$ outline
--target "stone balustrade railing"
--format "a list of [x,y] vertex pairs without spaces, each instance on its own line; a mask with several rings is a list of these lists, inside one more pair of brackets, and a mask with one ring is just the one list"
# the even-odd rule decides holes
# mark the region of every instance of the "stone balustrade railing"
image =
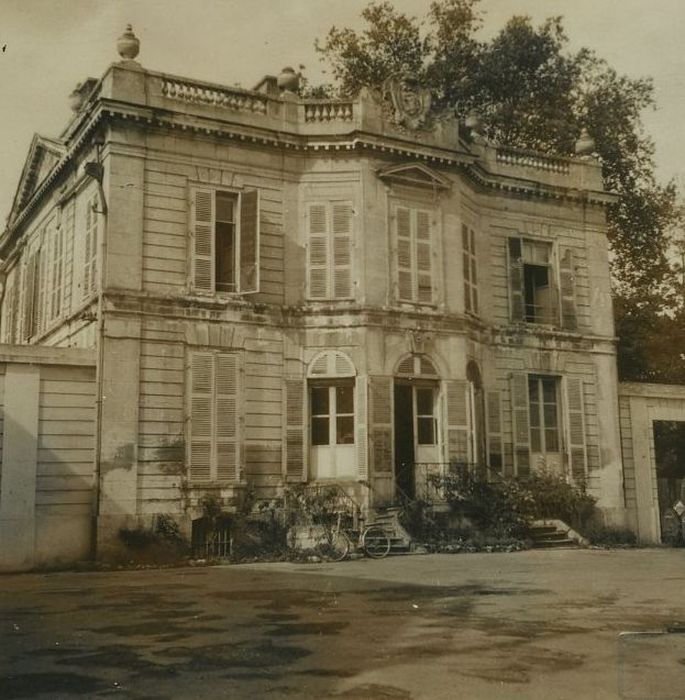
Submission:
[[354,117],[353,102],[349,101],[322,101],[320,102],[308,102],[304,104],[304,108],[305,122],[309,123],[313,122],[352,121]]
[[558,157],[542,155],[505,147],[498,147],[496,153],[496,161],[506,165],[535,168],[535,169],[567,175],[570,171],[570,164],[568,160],[562,157]]
[[252,94],[244,91],[221,88],[217,88],[199,83],[164,78],[162,82],[162,93],[165,97],[191,103],[201,104],[222,107],[238,111],[245,111],[260,114],[265,114],[267,110],[267,98],[263,96]]

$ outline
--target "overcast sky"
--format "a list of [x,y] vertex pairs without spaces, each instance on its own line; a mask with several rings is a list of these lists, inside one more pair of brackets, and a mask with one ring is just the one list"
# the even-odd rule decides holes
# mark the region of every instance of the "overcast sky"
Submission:
[[[7,215],[32,136],[34,132],[56,137],[69,119],[67,97],[77,82],[88,76],[100,77],[110,62],[118,60],[115,43],[128,21],[141,41],[139,60],[145,68],[250,88],[266,73],[276,74],[283,66],[304,64],[312,82],[320,81],[322,67],[313,49],[314,38],[323,37],[331,25],[360,27],[359,15],[367,0],[0,0],[0,157],[0,226]],[[657,144],[658,174],[663,181],[685,172],[685,129],[682,125],[685,106],[685,0],[482,0],[481,6],[486,12],[484,34],[493,35],[512,14],[529,14],[537,23],[552,15],[563,15],[573,49],[586,45],[608,60],[618,71],[633,76],[653,76],[659,110],[645,114],[644,123]],[[421,17],[430,4],[430,0],[394,0],[398,8]]]

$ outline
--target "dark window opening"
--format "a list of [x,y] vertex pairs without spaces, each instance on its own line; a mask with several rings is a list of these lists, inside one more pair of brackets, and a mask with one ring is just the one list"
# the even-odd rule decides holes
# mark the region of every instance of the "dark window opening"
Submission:
[[525,263],[523,267],[524,273],[524,291],[525,321],[535,323],[553,323],[552,288],[550,282],[549,267],[545,265],[538,265]]
[[216,192],[215,252],[216,284],[216,290],[230,292],[235,291],[236,285],[235,275],[236,235],[236,208],[237,201],[236,196],[225,192]]

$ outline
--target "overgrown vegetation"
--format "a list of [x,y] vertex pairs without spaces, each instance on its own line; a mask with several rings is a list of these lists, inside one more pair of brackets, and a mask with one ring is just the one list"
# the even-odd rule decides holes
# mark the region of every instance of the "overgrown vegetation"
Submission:
[[140,525],[134,528],[120,528],[118,536],[125,549],[126,563],[143,564],[167,564],[176,562],[187,557],[190,552],[188,543],[182,535],[175,519],[171,515],[161,514],[154,517],[152,527],[146,528]]
[[670,262],[667,255],[673,229],[683,223],[677,203],[675,183],[660,184],[655,177],[654,143],[644,129],[641,117],[644,110],[656,108],[652,79],[623,76],[587,47],[571,53],[561,17],[551,17],[536,28],[527,16],[513,16],[493,38],[484,41],[480,34],[484,15],[477,0],[435,0],[424,18],[416,18],[396,10],[390,2],[372,2],[361,14],[366,26],[361,30],[334,27],[315,45],[332,72],[333,83],[309,89],[312,95],[354,95],[362,88],[381,90],[385,79],[398,74],[432,91],[434,114],[456,112],[462,119],[475,112],[487,137],[500,144],[558,154],[573,155],[575,142],[584,126],[595,140],[607,189],[618,194],[618,201],[609,207],[608,216],[619,341],[619,364],[622,380],[685,382],[681,340],[685,321],[681,262]]

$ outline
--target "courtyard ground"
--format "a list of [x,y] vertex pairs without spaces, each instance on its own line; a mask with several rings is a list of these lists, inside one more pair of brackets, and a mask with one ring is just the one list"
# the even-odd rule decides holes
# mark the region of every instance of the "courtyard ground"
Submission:
[[328,564],[269,564],[97,573],[56,573],[0,576],[0,698],[130,698],[152,700],[187,698],[341,698],[345,700],[521,699],[685,698],[685,611],[685,551],[648,549],[623,551],[559,550],[496,554],[406,556]]

